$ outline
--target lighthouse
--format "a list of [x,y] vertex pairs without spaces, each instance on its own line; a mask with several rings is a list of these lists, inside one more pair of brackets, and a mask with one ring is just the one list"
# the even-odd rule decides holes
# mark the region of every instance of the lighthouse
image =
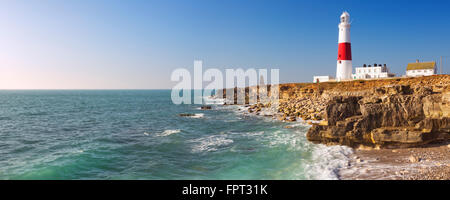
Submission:
[[345,12],[343,12],[343,13],[340,17],[340,24],[338,25],[339,29],[338,46],[338,56],[337,63],[336,80],[338,81],[351,79],[352,71],[352,57],[351,53],[350,30],[350,26],[351,26],[349,21],[350,17],[349,13]]

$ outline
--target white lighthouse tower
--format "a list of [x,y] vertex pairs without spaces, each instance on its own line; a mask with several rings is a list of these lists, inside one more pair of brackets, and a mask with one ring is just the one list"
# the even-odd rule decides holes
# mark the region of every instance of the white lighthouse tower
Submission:
[[343,12],[343,13],[340,17],[339,31],[338,48],[338,56],[337,63],[336,80],[338,81],[351,79],[352,73],[352,57],[351,53],[350,30],[350,17],[349,13],[345,12]]

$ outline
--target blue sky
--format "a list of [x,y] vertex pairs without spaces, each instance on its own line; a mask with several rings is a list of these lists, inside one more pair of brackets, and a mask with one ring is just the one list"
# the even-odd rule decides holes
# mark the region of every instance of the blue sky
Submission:
[[[119,1],[81,0],[22,1],[2,0],[0,4],[0,89],[152,89],[171,88],[176,82],[170,82],[171,72],[177,68],[193,69],[193,60],[202,59],[205,68],[279,68],[281,82],[311,82],[313,75],[335,75],[339,16],[344,11],[348,11],[353,21],[351,31],[354,66],[377,63],[387,64],[396,75],[403,75],[407,64],[418,59],[425,61],[439,60],[439,56],[450,56],[450,2],[446,1],[404,1],[400,0],[376,1],[316,1],[301,1],[221,0],[176,1],[172,0]],[[450,73],[450,57],[444,58],[444,73]]]

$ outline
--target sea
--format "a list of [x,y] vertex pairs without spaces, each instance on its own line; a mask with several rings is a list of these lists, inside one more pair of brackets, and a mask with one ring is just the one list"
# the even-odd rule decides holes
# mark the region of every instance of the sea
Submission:
[[[245,106],[233,105],[224,105],[220,98],[215,100],[211,110],[200,110],[201,105],[191,104],[176,105],[171,102],[171,90],[1,90],[0,95],[0,179],[37,179],[41,180],[78,179],[95,179],[120,180],[124,179],[215,180],[236,180],[247,179],[258,180],[339,179],[339,170],[347,166],[352,149],[342,146],[327,146],[308,142],[305,135],[310,126],[303,121],[291,122],[281,122],[270,117],[256,115],[246,112]],[[191,116],[178,116],[183,113],[193,114]]]

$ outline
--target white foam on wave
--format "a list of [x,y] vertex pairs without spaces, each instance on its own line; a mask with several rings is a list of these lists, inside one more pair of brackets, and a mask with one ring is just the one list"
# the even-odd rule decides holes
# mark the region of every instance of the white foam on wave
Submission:
[[208,136],[191,140],[189,141],[194,143],[195,144],[192,148],[193,153],[206,152],[213,151],[217,151],[219,147],[224,146],[226,146],[234,142],[233,140],[226,137],[226,135],[211,135],[213,136]]
[[257,132],[247,132],[246,135],[249,136],[253,137],[254,136],[260,136],[264,134],[264,131],[259,131]]
[[70,152],[74,154],[79,154],[84,153],[84,150],[77,149],[79,150],[74,150]]
[[252,137],[264,135],[264,131],[257,131],[255,132],[227,132],[231,135],[240,135]]
[[309,163],[306,163],[305,170],[308,179],[333,180],[339,179],[339,170],[346,168],[349,164],[351,155],[353,154],[353,150],[349,147],[343,146],[326,146],[321,144],[314,146],[312,154],[312,158]]
[[206,96],[208,97],[204,97],[204,100],[206,104],[210,104],[223,105],[225,103],[225,99],[216,97],[212,96],[214,97]]
[[295,123],[290,123],[288,126],[292,128],[297,127],[310,127],[310,125],[306,124],[303,122],[297,122]]
[[[300,163],[298,166],[299,170],[293,170],[293,177],[304,177],[308,179],[330,180],[339,179],[339,171],[346,168],[348,165],[353,151],[350,147],[342,146],[328,146],[320,144],[314,144],[308,141],[305,136],[307,129],[311,126],[301,123],[296,123],[295,126],[299,128],[295,130],[291,129],[285,129],[277,130],[262,137],[255,138],[259,140],[266,140],[269,147],[276,148],[283,146],[287,147],[288,152],[289,151],[311,152],[309,157],[299,158],[299,160],[293,163],[294,166]],[[304,127],[304,129],[300,128]]]
[[176,129],[172,130],[168,129],[170,130],[166,130],[163,132],[158,134],[158,136],[167,136],[181,132],[181,131],[180,129]]
[[204,117],[204,113],[196,113],[192,116],[188,116],[191,118],[203,118]]
[[288,151],[307,151],[311,148],[310,144],[311,143],[307,141],[305,134],[308,127],[309,126],[301,123],[292,123],[294,124],[288,126],[295,127],[299,127],[295,129],[286,129],[284,128],[277,130],[270,134],[268,134],[266,140],[268,140],[268,143],[269,147],[279,147],[280,145],[284,145],[286,146]]

